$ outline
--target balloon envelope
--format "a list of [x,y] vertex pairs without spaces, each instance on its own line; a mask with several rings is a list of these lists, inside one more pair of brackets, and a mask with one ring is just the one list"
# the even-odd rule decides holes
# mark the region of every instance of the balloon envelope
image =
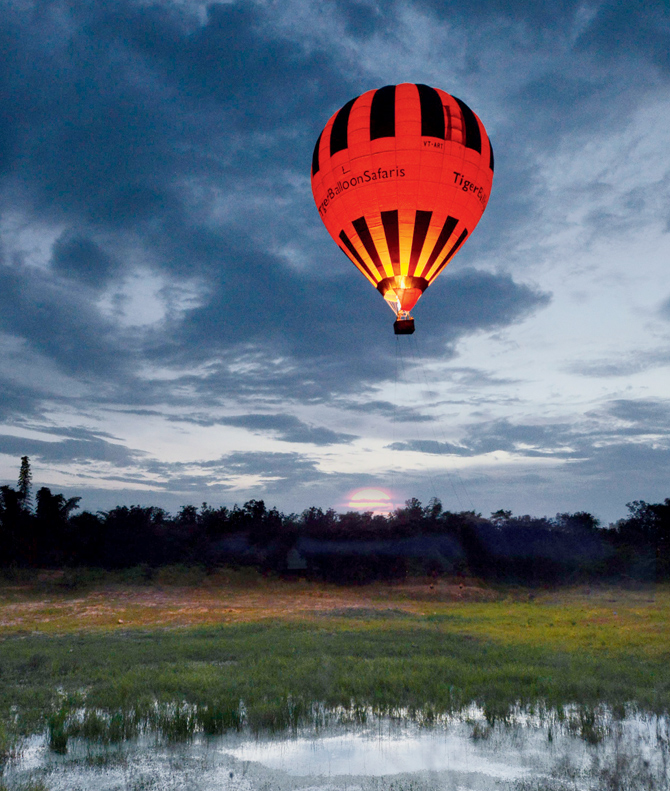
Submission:
[[371,90],[348,102],[331,117],[317,140],[312,159],[312,191],[321,219],[340,249],[378,290],[398,315],[411,310],[431,282],[437,277],[472,232],[487,205],[492,184],[494,161],[491,145],[482,122],[465,103],[443,91],[425,85],[408,83]]

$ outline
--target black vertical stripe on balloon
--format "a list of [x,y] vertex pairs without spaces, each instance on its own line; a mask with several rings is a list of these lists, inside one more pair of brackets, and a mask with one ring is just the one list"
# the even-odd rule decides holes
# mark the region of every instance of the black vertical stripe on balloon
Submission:
[[372,261],[374,265],[380,273],[384,272],[382,263],[364,217],[354,220],[352,224]]
[[454,100],[458,103],[462,113],[465,127],[465,146],[481,153],[481,135],[478,122],[472,110],[466,104],[453,95]]
[[409,275],[413,275],[420,257],[432,216],[432,211],[416,210],[415,220],[410,258],[409,267]]
[[454,230],[458,222],[458,220],[450,216],[448,216],[436,241],[432,251],[428,259],[424,268],[424,272],[428,272],[437,259]]
[[370,140],[386,137],[395,137],[395,105],[396,85],[389,85],[381,88],[376,91],[372,99],[370,115]]
[[417,88],[419,93],[421,112],[421,136],[427,136],[434,137],[445,140],[445,122],[443,105],[439,95],[435,89],[423,84],[417,84]]
[[443,269],[455,254],[468,235],[467,229],[465,228],[451,249],[430,279],[431,283]]
[[381,212],[381,217],[391,261],[394,264],[400,264],[399,228],[398,211],[393,209],[392,211]]
[[319,149],[323,131],[322,131],[317,140],[314,148],[312,160],[312,176],[316,175],[319,170]]
[[[370,268],[362,258],[344,231],[340,231],[339,237],[351,254],[351,255],[372,278],[376,283],[380,277],[374,275]],[[342,250],[346,254],[346,251]]]
[[490,161],[489,166],[493,173],[494,170],[494,155],[492,145],[489,137],[490,155]]
[[330,143],[330,156],[348,147],[348,122],[350,113],[353,105],[358,97],[356,97],[343,106],[337,114],[331,128]]

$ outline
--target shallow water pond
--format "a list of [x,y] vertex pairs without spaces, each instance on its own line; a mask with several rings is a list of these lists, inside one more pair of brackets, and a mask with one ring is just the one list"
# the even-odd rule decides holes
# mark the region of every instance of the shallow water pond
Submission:
[[4,769],[3,781],[10,790],[39,782],[52,791],[139,791],[145,789],[204,791],[288,791],[292,789],[324,789],[416,791],[486,791],[497,789],[536,791],[651,791],[670,789],[670,725],[666,717],[636,714],[616,721],[607,709],[585,714],[577,709],[546,713],[541,718],[521,711],[491,726],[480,709],[472,707],[458,715],[442,718],[429,727],[399,719],[370,716],[366,725],[335,724],[319,729],[299,729],[290,734],[257,736],[243,730],[216,737],[197,734],[188,743],[170,744],[148,735],[114,745],[91,744],[82,739],[70,739],[65,756],[50,751],[46,736],[34,736],[26,741],[18,758]]

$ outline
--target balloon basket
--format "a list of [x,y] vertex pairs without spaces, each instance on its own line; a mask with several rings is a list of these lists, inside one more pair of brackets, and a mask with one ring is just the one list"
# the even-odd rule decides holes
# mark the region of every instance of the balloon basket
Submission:
[[409,318],[407,319],[397,319],[394,323],[394,333],[397,335],[410,335],[414,333],[415,329],[414,318]]

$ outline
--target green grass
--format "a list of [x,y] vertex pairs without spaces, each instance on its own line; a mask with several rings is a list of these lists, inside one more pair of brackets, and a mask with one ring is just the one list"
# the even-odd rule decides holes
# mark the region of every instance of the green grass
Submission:
[[340,603],[321,613],[309,608],[283,617],[259,618],[257,602],[248,621],[166,629],[137,626],[123,630],[72,628],[58,634],[8,630],[0,641],[0,718],[25,734],[46,728],[52,749],[63,752],[70,736],[83,736],[95,741],[119,741],[149,728],[172,740],[188,739],[197,729],[216,734],[245,723],[254,730],[295,728],[300,722],[318,725],[326,710],[341,707],[354,719],[364,717],[369,709],[382,714],[405,713],[427,721],[438,714],[458,711],[472,701],[482,705],[491,724],[516,705],[552,708],[580,704],[584,738],[597,733],[597,723],[590,721],[594,708],[603,703],[622,713],[624,704],[655,712],[670,710],[670,641],[668,635],[670,596],[667,590],[599,592],[595,597],[579,591],[543,594],[529,603],[527,592],[503,593],[497,602],[407,601],[399,587],[394,598],[381,602],[363,591],[360,611]]

